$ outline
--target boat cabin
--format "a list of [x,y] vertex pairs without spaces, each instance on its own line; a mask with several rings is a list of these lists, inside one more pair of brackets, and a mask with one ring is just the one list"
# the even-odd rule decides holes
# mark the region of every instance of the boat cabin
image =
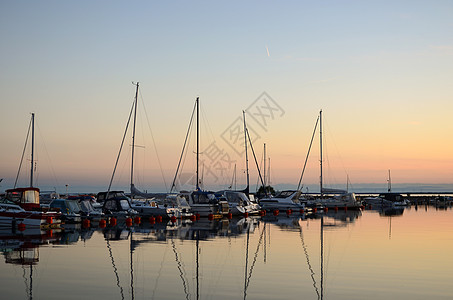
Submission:
[[27,188],[18,188],[6,190],[6,199],[20,206],[26,210],[40,210],[40,200],[39,195],[40,189],[32,187]]

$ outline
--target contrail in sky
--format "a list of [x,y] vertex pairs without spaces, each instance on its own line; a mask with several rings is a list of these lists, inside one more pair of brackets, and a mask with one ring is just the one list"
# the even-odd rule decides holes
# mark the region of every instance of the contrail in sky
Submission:
[[270,57],[270,55],[269,50],[267,45],[266,44],[266,49],[268,57]]

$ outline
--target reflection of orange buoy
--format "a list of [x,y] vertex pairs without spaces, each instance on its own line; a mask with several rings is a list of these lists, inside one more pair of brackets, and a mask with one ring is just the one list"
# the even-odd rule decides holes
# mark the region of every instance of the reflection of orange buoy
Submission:
[[89,228],[90,226],[90,220],[88,219],[84,219],[83,222],[83,227],[85,228]]
[[18,230],[20,231],[24,231],[26,229],[26,225],[25,224],[21,222],[21,223],[18,224]]
[[244,218],[248,218],[249,214],[248,212],[244,212],[243,214]]
[[279,210],[277,209],[276,208],[273,212],[274,217],[275,216],[278,216],[279,214]]
[[53,217],[50,217],[50,216],[46,218],[46,222],[49,224],[52,224],[53,222]]
[[175,223],[177,219],[176,216],[175,217],[174,215],[170,217],[170,220],[174,223]]
[[228,213],[227,217],[228,219],[232,219],[232,213],[230,213],[232,212]]
[[141,222],[141,218],[138,216],[137,215],[134,219],[134,223],[136,224],[140,224]]
[[110,225],[112,226],[116,226],[117,222],[117,219],[115,218],[111,218],[110,221]]
[[101,228],[105,228],[106,226],[106,220],[102,219],[99,221],[99,227]]
[[160,215],[156,217],[156,222],[161,223],[162,221],[162,215],[161,217]]
[[209,220],[213,220],[214,217],[213,214],[209,214],[208,217]]

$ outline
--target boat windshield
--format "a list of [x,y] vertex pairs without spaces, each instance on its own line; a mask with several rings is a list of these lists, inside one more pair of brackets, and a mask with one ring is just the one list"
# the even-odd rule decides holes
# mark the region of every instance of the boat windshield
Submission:
[[66,201],[66,203],[70,211],[75,213],[79,213],[81,210],[81,209],[78,203],[76,202],[78,201],[74,201],[70,200],[71,201]]
[[246,197],[244,193],[236,192],[226,192],[226,197],[228,201],[228,202],[233,203],[247,203],[247,201]]
[[131,208],[128,200],[126,199],[121,199],[120,201],[121,209],[123,210],[127,210]]
[[34,190],[25,190],[23,196],[23,203],[30,203],[39,204],[39,192]]
[[290,196],[295,192],[293,191],[283,191],[281,192],[277,195],[274,197],[285,198],[286,198]]
[[90,201],[81,201],[80,203],[80,207],[82,211],[86,212],[90,212],[94,211],[94,207],[92,205]]
[[215,196],[212,194],[197,193],[193,193],[192,198],[193,196],[193,202],[196,204],[204,204],[211,203],[214,199],[215,201]]

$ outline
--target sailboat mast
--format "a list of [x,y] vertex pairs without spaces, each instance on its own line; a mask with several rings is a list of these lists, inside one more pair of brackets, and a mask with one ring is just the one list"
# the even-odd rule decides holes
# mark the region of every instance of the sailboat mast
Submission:
[[134,116],[133,123],[132,142],[132,146],[131,165],[131,177],[130,181],[131,191],[132,193],[133,179],[134,162],[135,142],[135,136],[136,122],[137,104],[138,94],[139,84],[138,82],[134,85],[136,85],[136,89],[134,107]]
[[33,174],[34,156],[34,116],[35,116],[33,112],[32,114],[32,135],[31,152],[31,162],[30,179],[30,187],[33,187]]
[[321,198],[323,195],[323,168],[322,163],[323,163],[322,138],[322,111],[321,109],[319,114],[320,128],[320,192]]
[[391,181],[390,172],[390,168],[388,171],[388,191],[390,194],[391,190]]
[[264,163],[263,168],[263,175],[264,187],[262,188],[266,188],[266,143],[264,143],[264,151],[263,149],[264,154],[263,165]]
[[196,162],[197,167],[196,168],[196,190],[200,189],[199,188],[199,98],[198,96],[196,100],[197,114],[197,137]]
[[244,140],[245,150],[246,168],[246,172],[247,188],[246,186],[247,195],[248,197],[249,189],[249,174],[248,159],[247,142],[247,131],[246,126],[245,111],[243,111],[244,130]]

